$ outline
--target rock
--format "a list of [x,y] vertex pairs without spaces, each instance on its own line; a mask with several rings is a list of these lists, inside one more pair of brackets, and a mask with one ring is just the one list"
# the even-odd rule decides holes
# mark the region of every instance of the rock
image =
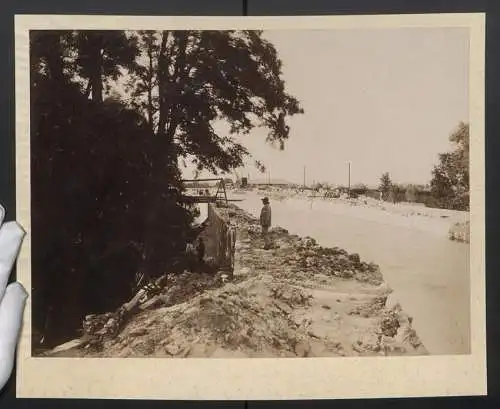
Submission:
[[178,345],[174,344],[164,345],[164,349],[166,353],[172,356],[176,356],[177,355],[181,352],[181,348]]
[[378,315],[384,308],[386,301],[386,296],[378,296],[361,305],[356,307],[351,311],[350,310],[349,315],[356,315],[361,316],[365,318],[369,318]]
[[385,312],[380,321],[380,329],[382,334],[389,337],[394,337],[397,333],[400,326],[399,319],[399,313],[395,310],[391,310]]
[[305,357],[309,356],[309,351],[310,353],[311,348],[308,342],[301,340],[295,345],[294,350],[297,356],[300,357]]
[[348,255],[349,260],[357,264],[361,263],[360,262],[360,258],[359,254],[355,253]]

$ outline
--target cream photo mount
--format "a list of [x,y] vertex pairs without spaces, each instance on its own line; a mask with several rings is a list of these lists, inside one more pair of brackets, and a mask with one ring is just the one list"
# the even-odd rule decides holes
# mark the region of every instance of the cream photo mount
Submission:
[[30,215],[30,175],[29,30],[140,29],[186,29],[213,30],[236,29],[281,30],[345,30],[454,27],[468,28],[470,34],[469,95],[471,144],[470,149],[471,222],[470,267],[471,354],[456,356],[429,356],[386,358],[271,358],[228,359],[82,358],[35,358],[31,356],[31,300],[27,304],[18,356],[17,397],[24,398],[93,398],[219,400],[354,398],[486,395],[485,264],[485,172],[484,168],[485,98],[485,15],[481,13],[467,14],[447,14],[287,17],[174,17],[51,15],[16,15],[15,21],[16,143],[16,193],[18,222],[28,231],[18,261],[18,279],[27,289],[31,288]]

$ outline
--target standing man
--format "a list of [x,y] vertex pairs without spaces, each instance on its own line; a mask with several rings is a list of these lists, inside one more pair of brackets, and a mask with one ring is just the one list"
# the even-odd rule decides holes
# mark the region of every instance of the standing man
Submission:
[[262,234],[264,241],[264,249],[266,250],[271,248],[269,237],[269,229],[271,225],[271,208],[269,204],[269,200],[266,196],[262,199],[263,205],[260,215],[260,223],[262,230]]

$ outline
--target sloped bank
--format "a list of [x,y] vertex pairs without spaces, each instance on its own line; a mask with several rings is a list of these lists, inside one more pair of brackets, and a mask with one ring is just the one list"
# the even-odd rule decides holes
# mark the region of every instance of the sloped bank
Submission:
[[179,276],[168,275],[161,284],[160,290],[143,303],[121,330],[80,344],[53,352],[52,356],[120,357],[286,357],[404,355],[427,354],[412,326],[412,319],[404,313],[399,305],[387,305],[388,289],[377,266],[363,262],[357,254],[350,254],[338,248],[324,248],[316,244],[314,239],[295,236],[280,228],[272,229],[271,234],[274,245],[272,250],[263,250],[257,220],[234,205],[216,210],[236,232],[234,276],[219,272],[214,275],[186,273]]

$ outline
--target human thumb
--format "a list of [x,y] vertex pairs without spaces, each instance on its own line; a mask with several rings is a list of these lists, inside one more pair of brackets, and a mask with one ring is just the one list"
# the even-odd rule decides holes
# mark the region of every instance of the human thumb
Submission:
[[24,309],[27,297],[27,293],[20,283],[14,282],[7,286],[4,296],[0,304],[0,389],[4,386],[10,377],[13,367],[15,353],[21,327]]

